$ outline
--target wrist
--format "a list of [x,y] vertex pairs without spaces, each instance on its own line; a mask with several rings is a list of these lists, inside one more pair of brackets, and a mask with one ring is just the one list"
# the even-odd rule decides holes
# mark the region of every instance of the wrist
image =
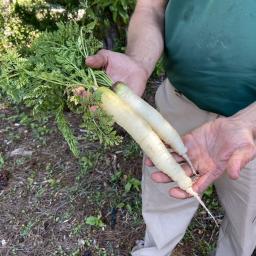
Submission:
[[157,60],[155,60],[148,58],[138,57],[138,55],[128,51],[127,49],[126,54],[126,55],[130,57],[141,69],[145,75],[147,80],[148,80],[152,73],[156,64]]

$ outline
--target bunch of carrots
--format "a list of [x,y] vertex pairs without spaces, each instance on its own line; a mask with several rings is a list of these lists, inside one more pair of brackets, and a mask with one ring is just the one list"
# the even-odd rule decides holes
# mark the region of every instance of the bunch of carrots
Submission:
[[151,160],[155,166],[157,168],[162,171],[178,184],[179,187],[197,199],[199,202],[218,225],[214,217],[202,201],[198,193],[194,191],[192,187],[193,183],[192,179],[186,175],[185,171],[182,168],[176,161],[164,143],[171,146],[174,151],[185,159],[192,170],[194,175],[197,175],[187,154],[187,149],[178,133],[162,115],[148,103],[134,93],[125,84],[118,82],[112,86],[113,90],[106,87],[98,87],[95,93],[101,98],[101,107],[107,114],[111,116],[116,123],[126,130],[139,145],[144,152]]

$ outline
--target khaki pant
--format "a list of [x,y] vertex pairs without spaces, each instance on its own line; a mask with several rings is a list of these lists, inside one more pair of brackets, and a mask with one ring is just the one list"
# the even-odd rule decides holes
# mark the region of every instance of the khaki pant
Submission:
[[[168,195],[168,191],[175,183],[163,184],[158,184],[153,182],[150,177],[153,169],[143,165],[142,189],[143,215],[146,226],[145,242],[143,247],[135,248],[132,253],[133,256],[169,256],[175,247],[183,237],[190,222],[198,207],[198,203],[194,198],[183,200],[174,199]],[[218,180],[215,185],[220,201],[225,211],[225,217],[221,226],[216,255],[219,256],[251,256],[256,244],[256,160],[253,160],[241,173],[241,177],[236,181],[231,180],[225,175]],[[200,109],[183,96],[178,94],[167,79],[160,87],[156,94],[156,104],[158,109],[167,120],[170,121],[180,134],[184,134],[199,126],[218,117],[216,114],[207,112]]]

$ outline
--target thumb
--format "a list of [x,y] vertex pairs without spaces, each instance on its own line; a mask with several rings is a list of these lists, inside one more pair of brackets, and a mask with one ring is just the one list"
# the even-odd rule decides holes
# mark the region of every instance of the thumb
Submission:
[[106,68],[108,64],[108,50],[101,49],[97,54],[90,56],[87,57],[85,61],[86,65],[92,68]]
[[241,169],[244,167],[254,158],[256,154],[256,150],[255,145],[254,145],[251,144],[244,147],[238,149],[234,151],[229,160],[227,166],[227,172],[230,178],[233,179],[237,179],[239,178]]

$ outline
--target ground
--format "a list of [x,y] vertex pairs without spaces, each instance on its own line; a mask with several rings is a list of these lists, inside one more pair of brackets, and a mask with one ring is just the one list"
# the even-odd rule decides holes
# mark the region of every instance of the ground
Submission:
[[[120,134],[124,136],[123,144],[106,151],[99,143],[84,141],[83,136],[83,130],[79,128],[78,120],[74,119],[71,113],[66,113],[74,128],[79,138],[82,153],[80,159],[74,159],[52,119],[38,121],[34,120],[28,109],[11,105],[2,98],[0,102],[0,202],[0,256],[14,255],[25,256],[61,255],[78,256],[105,256],[127,256],[137,240],[143,239],[143,234],[145,228],[141,214],[140,183],[142,154],[139,148],[122,130],[118,128]],[[203,209],[199,208],[184,238],[180,243],[175,251],[174,256],[206,255],[215,247],[218,229]],[[223,216],[223,213],[217,201],[214,189],[209,189],[203,198],[220,223]],[[153,102],[153,94],[148,93],[148,100]]]

